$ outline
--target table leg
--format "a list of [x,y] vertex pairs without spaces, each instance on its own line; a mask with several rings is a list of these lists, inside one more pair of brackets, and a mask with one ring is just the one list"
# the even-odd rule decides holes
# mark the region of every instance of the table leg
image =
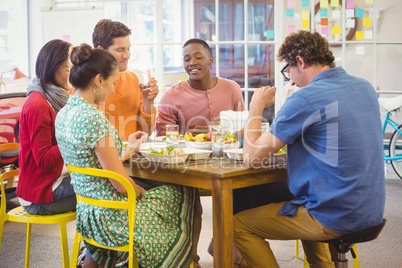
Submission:
[[213,183],[212,197],[213,213],[213,246],[214,268],[233,268],[233,209],[232,180],[226,180],[223,181],[219,178],[214,178]]

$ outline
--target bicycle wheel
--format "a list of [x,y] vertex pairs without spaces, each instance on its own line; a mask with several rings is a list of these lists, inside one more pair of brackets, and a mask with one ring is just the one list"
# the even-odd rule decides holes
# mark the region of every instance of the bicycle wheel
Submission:
[[[389,145],[389,156],[392,157],[397,157],[400,159],[390,160],[393,168],[398,176],[402,179],[402,135],[397,131],[395,131],[392,136]],[[402,133],[402,123],[398,128]]]

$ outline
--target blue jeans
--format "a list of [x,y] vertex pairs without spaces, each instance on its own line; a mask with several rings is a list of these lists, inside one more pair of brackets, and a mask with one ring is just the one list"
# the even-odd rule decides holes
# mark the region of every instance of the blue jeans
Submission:
[[76,211],[76,197],[75,193],[71,184],[71,178],[68,176],[64,177],[60,185],[56,189],[53,193],[53,202],[47,203],[33,203],[29,206],[24,206],[24,208],[29,214],[34,215],[48,215],[59,214],[71,211]]

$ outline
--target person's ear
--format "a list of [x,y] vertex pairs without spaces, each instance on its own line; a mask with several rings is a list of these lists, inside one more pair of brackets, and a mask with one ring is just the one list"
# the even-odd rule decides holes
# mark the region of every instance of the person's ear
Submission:
[[296,56],[295,60],[296,58],[297,67],[299,67],[303,69],[304,69],[306,65],[302,57],[300,56]]
[[101,86],[102,84],[102,79],[103,81],[101,74],[97,74],[94,79],[94,82],[96,86]]
[[209,61],[209,66],[212,66],[214,61],[214,60],[213,56],[210,56],[209,59],[210,63]]
[[99,45],[95,48],[104,49],[101,45],[100,45]]

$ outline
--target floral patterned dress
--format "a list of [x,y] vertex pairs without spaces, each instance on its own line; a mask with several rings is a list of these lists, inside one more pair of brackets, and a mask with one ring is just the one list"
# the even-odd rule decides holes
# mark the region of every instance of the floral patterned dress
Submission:
[[[157,187],[146,192],[143,198],[137,199],[135,220],[134,247],[135,254],[142,267],[184,267],[191,255],[195,205],[195,193],[193,188],[169,184]],[[121,152],[122,144],[119,136],[115,128],[98,109],[79,96],[70,96],[68,103],[58,114],[56,120],[56,137],[65,164],[82,167],[102,168],[95,154],[94,147],[101,138],[108,136],[113,137],[117,150]],[[119,246],[128,244],[128,223],[126,210],[109,209],[78,203],[76,227],[84,238],[92,238],[99,243],[108,246]],[[71,177],[71,182],[76,193],[88,197],[103,200],[122,200],[126,198],[115,189],[107,178],[96,177],[73,173]],[[106,250],[87,245],[89,251],[98,264],[104,267],[113,267],[117,263],[127,261],[128,253]]]

